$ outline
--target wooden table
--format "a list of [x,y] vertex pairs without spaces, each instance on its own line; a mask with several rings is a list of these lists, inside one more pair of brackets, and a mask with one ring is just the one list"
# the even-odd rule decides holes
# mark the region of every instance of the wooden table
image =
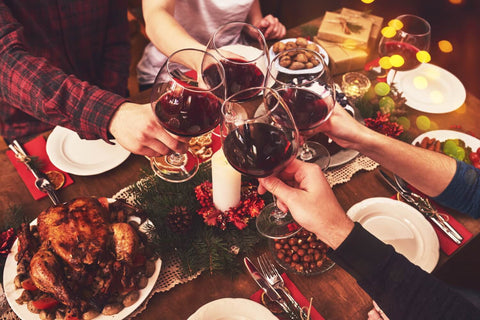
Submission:
[[[206,272],[193,281],[175,287],[167,292],[156,294],[149,302],[146,310],[135,318],[144,320],[155,319],[185,319],[202,305],[216,299],[227,297],[240,297],[247,298],[259,289],[247,273],[240,274],[236,279],[223,275],[211,275]],[[365,319],[372,305],[370,297],[358,286],[353,278],[337,265],[325,274],[307,277],[292,274],[288,275],[306,297],[313,297],[313,306],[327,319]],[[111,196],[121,189],[137,181],[141,170],[148,167],[148,161],[142,156],[131,155],[126,161],[119,166],[105,173],[90,177],[73,176],[75,183],[59,191],[60,198],[65,200],[84,195]],[[12,204],[21,205],[30,218],[35,218],[38,213],[49,205],[48,197],[35,202],[5,154],[5,149],[0,154],[1,173],[0,178],[0,212],[4,213]],[[347,210],[355,203],[371,197],[390,197],[393,193],[378,177],[376,170],[372,172],[357,172],[348,183],[335,186],[334,191],[342,207]],[[480,136],[478,121],[480,117],[480,100],[468,93],[465,105],[452,113],[428,116],[442,129],[449,129],[451,125],[461,124],[464,128],[472,131],[475,135]],[[453,212],[451,213],[476,236],[480,231],[480,222],[461,214]],[[446,262],[454,262],[456,254],[449,257],[441,253],[437,269]],[[148,101],[148,96],[144,93],[135,97],[135,101],[144,102]],[[414,110],[408,110],[411,122],[421,113]],[[289,31],[289,37],[299,35],[300,27]],[[458,252],[468,253],[469,243]],[[4,225],[6,217],[0,215],[0,226]],[[412,129],[412,135],[416,136],[419,132]],[[319,23],[318,19],[307,24]]]

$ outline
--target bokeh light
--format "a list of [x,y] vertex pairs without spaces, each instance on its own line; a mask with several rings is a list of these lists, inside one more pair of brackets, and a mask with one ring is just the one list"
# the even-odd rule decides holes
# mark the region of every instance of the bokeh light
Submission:
[[393,67],[399,68],[400,67],[404,65],[405,61],[403,57],[397,54],[395,54],[390,57],[390,61]]
[[456,5],[462,4],[464,1],[462,0],[449,0],[450,3]]
[[416,53],[416,59],[422,63],[427,63],[431,61],[431,57],[429,53],[427,51],[421,50]]
[[373,0],[361,0],[362,2],[366,4],[369,4],[375,1]]
[[447,40],[442,40],[438,42],[438,46],[440,50],[441,51],[445,53],[449,53],[453,51],[453,45]]
[[415,76],[413,80],[414,87],[417,89],[422,90],[426,89],[428,85],[428,80],[423,76]]
[[388,26],[389,26],[395,29],[395,30],[399,30],[403,28],[403,24],[400,20],[394,19],[393,19],[388,22]]
[[383,82],[379,82],[375,85],[374,89],[375,93],[379,96],[386,96],[390,91],[390,87],[387,83]]
[[383,96],[379,101],[379,106],[382,110],[386,112],[390,112],[394,109],[395,105],[395,104],[394,100],[391,97],[387,96]]
[[381,31],[382,36],[384,36],[386,38],[391,38],[395,36],[396,34],[396,29],[390,26],[387,26],[381,29]]
[[417,128],[423,131],[429,130],[430,128],[431,123],[430,119],[426,116],[424,115],[420,115],[422,116],[418,116],[416,120],[416,124]]
[[406,117],[404,116],[402,116],[397,119],[397,123],[401,125],[404,129],[405,130],[409,130],[411,126],[410,120]]
[[388,69],[392,68],[392,63],[391,65],[390,57],[385,56],[379,59],[379,63],[380,67],[387,70]]

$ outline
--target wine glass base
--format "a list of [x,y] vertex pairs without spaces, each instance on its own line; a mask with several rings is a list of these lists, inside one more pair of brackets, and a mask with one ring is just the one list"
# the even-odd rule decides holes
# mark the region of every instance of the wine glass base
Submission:
[[306,141],[304,145],[299,151],[297,158],[302,161],[306,162],[315,163],[319,165],[324,172],[327,169],[330,163],[330,154],[327,148],[320,143],[313,141]]
[[263,208],[260,214],[256,219],[256,223],[257,229],[259,233],[268,238],[274,239],[278,239],[287,238],[295,234],[303,228],[297,224],[292,217],[290,213],[281,218],[276,218],[274,214],[276,210],[280,210],[275,203],[270,203]]
[[167,157],[171,156],[154,157],[150,158],[150,162],[152,170],[157,176],[166,181],[175,183],[179,183],[187,181],[193,177],[197,172],[199,168],[199,162],[198,158],[189,151],[186,153],[181,155],[184,160],[179,164],[172,164]]

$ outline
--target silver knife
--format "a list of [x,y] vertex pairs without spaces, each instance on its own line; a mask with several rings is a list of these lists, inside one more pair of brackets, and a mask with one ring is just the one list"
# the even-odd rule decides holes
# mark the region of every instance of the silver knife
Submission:
[[248,257],[244,257],[244,263],[248,271],[252,277],[259,286],[265,293],[269,299],[279,304],[284,311],[291,319],[296,320],[301,320],[300,315],[296,314],[288,305],[278,292],[269,283],[257,269]]
[[437,214],[436,210],[433,208],[428,200],[415,193],[406,191],[399,186],[383,171],[379,170],[380,173],[383,178],[394,190],[398,192],[405,201],[416,209],[436,225],[453,241],[457,244],[459,244],[463,241],[463,237],[441,216]]

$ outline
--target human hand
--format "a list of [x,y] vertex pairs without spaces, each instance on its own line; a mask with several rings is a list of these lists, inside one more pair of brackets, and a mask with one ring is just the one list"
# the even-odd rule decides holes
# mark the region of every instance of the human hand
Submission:
[[357,150],[363,146],[371,138],[371,134],[375,134],[374,131],[368,128],[359,122],[353,117],[340,105],[337,102],[332,113],[328,120],[321,125],[317,129],[325,134],[342,147]]
[[259,186],[258,191],[262,194],[268,191],[277,196],[277,205],[284,211],[289,210],[297,223],[298,223],[306,229],[316,234],[318,238],[334,249],[338,247],[353,229],[353,221],[348,218],[336,198],[321,169],[318,165],[304,162],[295,159],[282,171],[278,175],[259,179]]
[[145,104],[123,103],[117,110],[111,120],[109,129],[111,134],[115,137],[116,141],[126,149],[133,153],[153,157],[172,153],[173,151],[182,153],[187,150],[187,142],[179,139],[169,134],[161,125],[154,114],[150,104]]
[[266,15],[268,16],[263,17],[256,26],[258,28],[262,31],[266,39],[279,39],[285,36],[286,32],[286,27],[275,17],[271,15]]

